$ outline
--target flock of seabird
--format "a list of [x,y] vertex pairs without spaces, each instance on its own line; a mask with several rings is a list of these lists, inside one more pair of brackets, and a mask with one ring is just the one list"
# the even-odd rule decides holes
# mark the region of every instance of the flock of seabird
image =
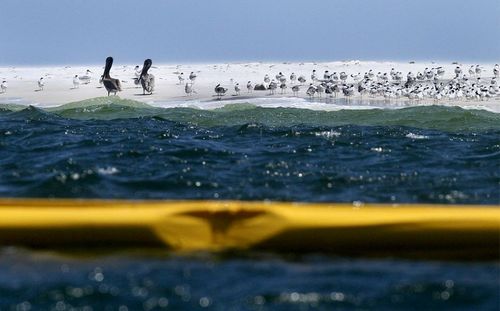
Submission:
[[[427,99],[468,99],[483,100],[500,96],[500,86],[498,82],[500,71],[499,64],[494,65],[492,78],[483,78],[484,69],[479,65],[471,65],[466,72],[458,65],[454,70],[454,77],[447,80],[443,79],[445,71],[442,67],[426,68],[421,72],[408,72],[405,79],[402,72],[393,68],[388,72],[375,72],[370,70],[362,75],[358,73],[349,75],[345,71],[330,73],[327,69],[321,77],[316,70],[312,71],[308,86],[306,77],[302,75],[297,76],[293,71],[288,77],[280,71],[273,79],[266,73],[262,83],[253,84],[250,80],[246,83],[247,93],[258,91],[269,91],[269,95],[274,95],[279,88],[280,94],[286,94],[288,88],[291,88],[293,96],[298,96],[301,88],[305,87],[305,94],[311,99],[316,97],[320,98],[324,96],[335,97],[342,95],[348,99],[354,95],[381,96],[387,99],[405,97],[411,100]],[[134,83],[142,86],[144,95],[153,93],[155,86],[155,77],[148,72],[152,65],[152,59],[145,59],[142,69],[137,65],[134,69]],[[113,57],[106,57],[104,71],[99,81],[110,95],[122,90],[120,79],[110,77],[110,71],[113,64]],[[189,96],[196,93],[194,86],[197,76],[194,72],[190,72],[187,83],[182,72],[178,76],[179,84],[184,86],[185,93]],[[87,70],[83,76],[74,75],[72,88],[77,89],[82,84],[88,84],[91,80],[91,71]],[[214,89],[215,94],[219,100],[227,93],[228,89],[217,83]],[[239,96],[241,92],[240,84],[231,79],[234,89],[234,96]],[[45,84],[43,77],[38,80],[38,91],[43,91]],[[5,79],[0,85],[0,93],[5,93],[8,85]]]

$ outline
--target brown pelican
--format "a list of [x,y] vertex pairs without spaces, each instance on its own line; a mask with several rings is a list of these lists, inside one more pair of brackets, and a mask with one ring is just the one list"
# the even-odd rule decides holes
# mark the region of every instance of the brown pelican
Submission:
[[140,81],[143,89],[143,93],[144,95],[147,91],[151,95],[154,89],[155,81],[155,80],[153,75],[148,73],[148,71],[151,67],[152,63],[151,59],[145,59],[141,74],[139,78]]
[[120,79],[115,79],[110,77],[110,70],[112,66],[113,62],[113,58],[111,57],[107,57],[104,71],[102,79],[102,84],[103,82],[104,86],[108,92],[109,97],[110,93],[114,93],[115,96],[118,91],[121,91],[121,84],[119,80]]

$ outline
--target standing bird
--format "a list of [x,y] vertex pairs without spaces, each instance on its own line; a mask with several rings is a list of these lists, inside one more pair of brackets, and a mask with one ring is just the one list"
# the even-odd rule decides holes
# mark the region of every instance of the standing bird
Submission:
[[193,86],[192,88],[192,83],[188,82],[185,85],[185,93],[189,96],[191,96],[194,91]]
[[193,72],[191,72],[189,76],[189,79],[192,81],[190,82],[194,84],[195,81],[197,77],[197,75]]
[[112,66],[113,62],[113,58],[111,57],[107,57],[104,72],[102,78],[102,82],[108,93],[109,97],[110,93],[114,93],[115,96],[118,91],[121,91],[121,84],[119,79],[111,78],[110,75],[110,70]]
[[268,74],[267,73],[264,77],[264,83],[269,84],[270,82],[270,78]]
[[298,91],[299,93],[300,87],[298,85],[294,85],[293,87],[292,85],[292,91],[294,96],[298,96]]
[[184,80],[184,75],[182,71],[178,76],[179,84],[180,85],[182,85],[183,84],[185,79]]
[[316,70],[313,70],[311,75],[311,79],[314,83],[317,79]]
[[252,81],[248,81],[246,86],[247,88],[247,92],[250,93],[253,91],[253,86],[251,82]]
[[306,81],[305,77],[302,75],[298,77],[298,79],[299,83],[304,84]]
[[476,76],[480,78],[481,76],[482,69],[481,68],[479,65],[476,65],[475,70]]
[[73,79],[73,89],[75,89],[79,88],[80,83],[78,75],[75,75]]
[[316,93],[316,86],[315,86],[311,83],[306,92],[307,95],[311,98],[313,98],[315,93]]
[[8,85],[7,86],[7,81],[5,80],[4,79],[0,85],[0,87],[1,93],[5,93],[7,89]]
[[500,68],[498,64],[495,64],[494,68],[493,69],[494,76],[497,78],[500,76]]
[[151,95],[154,89],[155,83],[155,79],[154,75],[147,73],[150,68],[152,64],[152,60],[150,59],[145,59],[141,74],[139,78],[140,81],[143,89],[143,95],[147,92]]
[[283,82],[280,84],[281,94],[285,94],[286,92],[287,87],[286,82]]
[[236,95],[240,95],[241,87],[240,89],[239,83],[236,83],[234,87],[234,88]]
[[220,100],[222,96],[224,96],[227,91],[227,88],[222,87],[219,83],[215,88],[214,90],[217,95],[218,99]]
[[329,80],[330,79],[330,75],[328,70],[327,69],[324,73],[323,79],[325,80]]
[[85,74],[83,76],[79,76],[79,80],[81,80],[83,84],[89,84],[91,81],[91,74],[92,72],[88,69],[87,69]]
[[44,89],[45,83],[43,79],[43,77],[41,77],[38,81],[39,92],[40,91],[42,91]]
[[458,66],[457,66],[454,71],[457,79],[458,77],[459,79],[459,77],[462,73],[462,69]]
[[290,78],[291,84],[295,84],[295,83],[297,79],[297,78],[296,74],[292,72],[292,75],[291,73]]
[[277,84],[274,80],[274,78],[270,83],[268,89],[269,87],[270,93],[270,95],[274,95],[275,93],[276,88],[277,90]]
[[472,77],[475,75],[475,70],[474,65],[471,65],[468,71],[469,72],[469,76]]

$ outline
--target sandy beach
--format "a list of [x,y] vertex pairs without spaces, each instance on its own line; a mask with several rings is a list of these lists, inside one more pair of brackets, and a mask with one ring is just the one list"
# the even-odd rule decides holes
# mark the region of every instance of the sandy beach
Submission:
[[[324,110],[351,109],[371,107],[378,108],[396,108],[406,106],[437,104],[442,105],[457,105],[464,108],[489,110],[495,112],[500,112],[500,97],[487,100],[446,99],[436,100],[427,98],[410,101],[406,98],[386,99],[380,96],[365,96],[361,98],[357,93],[351,98],[355,100],[341,105],[343,96],[341,93],[335,102],[326,93],[320,98],[309,100],[305,92],[311,80],[311,74],[314,69],[321,80],[325,71],[341,73],[345,72],[348,76],[347,83],[355,83],[351,75],[362,74],[371,70],[375,73],[389,73],[392,68],[403,73],[405,79],[408,72],[422,72],[426,69],[441,67],[446,71],[441,80],[445,81],[454,77],[454,68],[459,65],[465,73],[473,63],[393,62],[346,61],[324,62],[287,62],[263,63],[259,62],[241,63],[187,64],[154,64],[149,72],[155,76],[156,86],[152,95],[143,95],[142,88],[134,83],[134,68],[137,64],[142,67],[142,63],[132,64],[122,64],[116,59],[110,75],[121,80],[123,90],[117,95],[121,98],[130,99],[161,107],[194,107],[202,109],[213,109],[232,103],[247,102],[262,106],[277,107],[297,107]],[[21,67],[0,67],[0,79],[7,81],[8,85],[6,92],[0,95],[0,103],[31,105],[42,107],[58,106],[63,104],[107,95],[99,80],[103,70],[103,65],[73,66]],[[278,87],[274,96],[268,91],[255,91],[248,93],[246,85],[249,80],[254,85],[262,82],[267,73],[272,80],[281,71],[287,78],[288,87],[283,95]],[[297,77],[304,76],[307,80],[301,87],[297,96],[293,96],[289,79],[290,73],[295,73]],[[494,64],[482,63],[483,72],[481,76],[483,83],[488,83],[494,75],[492,71]],[[73,77],[85,75],[87,70],[91,71],[91,79],[89,84],[80,83],[78,89],[73,86]],[[184,85],[192,71],[197,75],[193,85],[195,93],[186,96]],[[213,89],[218,83],[229,89],[222,100],[218,100]],[[42,76],[45,82],[44,89],[39,92],[37,82]],[[237,96],[233,88],[236,83],[240,84],[241,92]],[[184,73],[184,83],[179,84],[178,74]]]

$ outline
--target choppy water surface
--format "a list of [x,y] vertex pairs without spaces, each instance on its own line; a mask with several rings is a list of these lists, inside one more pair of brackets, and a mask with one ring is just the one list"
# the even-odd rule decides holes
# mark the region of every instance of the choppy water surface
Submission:
[[[435,106],[417,107],[394,110],[345,110],[328,112],[286,108],[264,108],[247,105],[234,105],[214,110],[182,108],[161,109],[123,100],[96,99],[46,110],[8,106],[0,107],[0,197],[64,197],[158,199],[230,199],[341,202],[405,202],[499,204],[500,115],[487,111]],[[495,263],[460,263],[416,262],[400,260],[354,260],[321,256],[294,258],[266,255],[239,255],[220,258],[212,255],[171,257],[167,254],[131,253],[83,258],[66,257],[16,249],[3,249],[0,255],[0,310],[67,310],[92,306],[94,310],[135,310],[208,308],[214,310],[321,310],[416,309],[490,310],[499,308],[499,266]]]

